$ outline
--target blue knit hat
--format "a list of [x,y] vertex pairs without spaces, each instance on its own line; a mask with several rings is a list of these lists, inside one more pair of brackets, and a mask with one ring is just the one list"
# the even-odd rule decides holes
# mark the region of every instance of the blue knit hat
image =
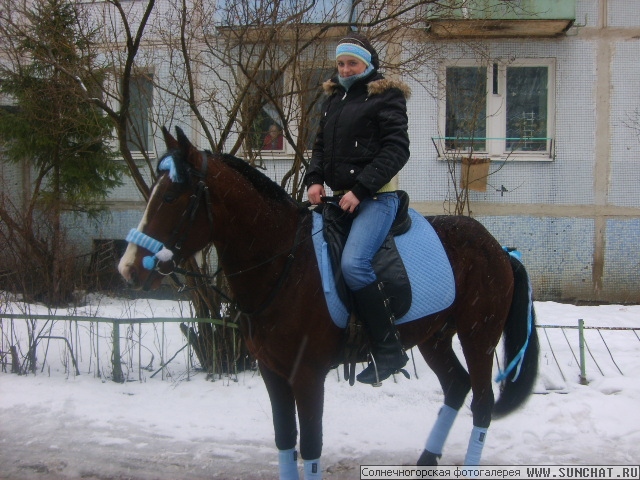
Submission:
[[342,43],[337,46],[336,51],[336,59],[342,55],[348,55],[357,58],[363,62],[368,66],[371,64],[371,53],[363,47],[355,44],[349,43]]
[[367,66],[372,65],[376,71],[379,67],[379,63],[378,54],[366,37],[357,33],[353,33],[340,40],[336,49],[336,59],[341,55],[351,55],[363,61]]

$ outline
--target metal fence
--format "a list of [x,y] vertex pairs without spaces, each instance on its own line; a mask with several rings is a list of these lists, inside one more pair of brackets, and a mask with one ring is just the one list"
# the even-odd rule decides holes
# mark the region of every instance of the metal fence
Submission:
[[[179,317],[135,318],[118,318],[66,315],[0,314],[0,361],[3,371],[16,368],[16,363],[30,359],[35,369],[36,359],[42,373],[47,365],[51,342],[60,342],[67,358],[62,361],[66,374],[81,375],[81,371],[118,382],[151,378],[161,373],[162,379],[173,374],[167,368],[180,354],[185,353],[176,366],[188,377],[194,366],[191,345],[182,333],[165,329],[166,323],[210,323],[216,326],[235,327],[234,323],[218,319],[199,319]],[[636,359],[640,328],[620,327],[586,326],[581,319],[573,326],[537,325],[541,351],[541,370],[552,376],[557,373],[565,384],[575,382],[587,384],[587,373],[602,376],[623,375],[631,368],[629,360]],[[27,322],[44,322],[39,328],[28,327]],[[155,355],[159,356],[159,366],[154,367]],[[26,348],[16,348],[20,342],[27,343]],[[124,333],[122,326],[128,326]]]
[[[168,365],[182,352],[186,350],[187,365],[186,372],[188,376],[191,369],[192,346],[182,334],[175,333],[170,335],[165,330],[165,323],[208,323],[220,326],[236,328],[234,323],[219,319],[201,319],[178,317],[132,318],[117,318],[90,316],[15,314],[0,313],[1,328],[0,361],[5,372],[10,361],[13,369],[26,360],[32,362],[32,371],[35,366],[35,358],[42,354],[41,372],[44,371],[51,341],[62,341],[70,361],[69,371],[76,375],[80,375],[79,359],[82,355],[82,350],[89,348],[89,361],[85,371],[104,377],[104,362],[106,356],[111,370],[108,374],[114,381],[121,382],[132,379],[133,373],[137,370],[137,380],[143,380],[143,371],[152,372],[150,379],[162,372],[163,379]],[[26,351],[16,348],[18,337],[14,323],[6,326],[5,321],[24,321],[26,325],[21,330],[20,338],[28,344]],[[155,351],[143,342],[143,338],[148,335],[150,331],[143,332],[143,325],[151,327],[155,337],[154,341]],[[168,336],[181,338],[183,343],[178,346],[169,347],[166,340]],[[78,323],[86,323],[84,341],[82,341]],[[28,322],[40,322],[44,322],[44,326],[37,328],[28,326]],[[160,365],[158,369],[153,368],[156,352],[160,358]],[[110,330],[106,332],[99,332],[99,325],[106,325]],[[122,325],[129,327],[124,335],[121,330]],[[126,375],[122,366],[129,367]],[[15,359],[20,355],[23,359]]]
[[[587,366],[596,370],[602,377],[617,373],[624,376],[624,359],[631,352],[635,357],[634,347],[615,350],[611,345],[613,338],[606,339],[602,332],[606,332],[630,336],[631,343],[640,342],[639,328],[629,327],[619,327],[585,326],[583,320],[579,318],[577,326],[537,325],[540,336],[541,348],[548,349],[563,380],[568,382],[567,363],[565,354],[565,362],[560,362],[560,356],[558,352],[561,346],[566,347],[579,371],[579,380],[581,384],[587,384]],[[551,337],[548,330],[559,331],[562,335],[561,339]],[[578,332],[578,340],[569,338],[568,332]],[[587,332],[597,333],[597,337],[587,340]],[[596,349],[596,342],[600,342],[599,347]],[[630,344],[626,340],[624,344]]]

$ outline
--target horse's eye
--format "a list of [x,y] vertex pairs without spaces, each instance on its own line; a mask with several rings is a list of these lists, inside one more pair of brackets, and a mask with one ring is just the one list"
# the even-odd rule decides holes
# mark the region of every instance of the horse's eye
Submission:
[[166,203],[172,203],[179,197],[173,192],[166,192],[163,197],[163,201]]

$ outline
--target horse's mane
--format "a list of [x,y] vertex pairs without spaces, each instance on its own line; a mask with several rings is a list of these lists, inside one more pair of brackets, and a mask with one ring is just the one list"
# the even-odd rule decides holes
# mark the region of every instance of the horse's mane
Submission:
[[[284,203],[296,206],[298,205],[287,192],[278,184],[247,162],[239,158],[229,154],[220,154],[219,158],[223,163],[239,173],[244,177],[264,196],[279,203]],[[186,180],[188,178],[188,164],[182,157],[180,150],[170,150],[159,159],[158,166],[164,158],[170,155],[173,157],[179,177]],[[212,152],[206,151],[210,154]]]
[[240,173],[263,195],[268,198],[281,203],[296,204],[291,197],[282,187],[256,168],[245,161],[230,154],[221,154],[221,160],[227,165]]

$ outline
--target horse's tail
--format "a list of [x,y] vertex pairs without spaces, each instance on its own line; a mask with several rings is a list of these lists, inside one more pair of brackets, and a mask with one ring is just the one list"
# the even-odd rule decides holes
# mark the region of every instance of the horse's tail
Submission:
[[503,333],[504,356],[503,371],[498,378],[502,383],[499,397],[495,404],[492,417],[497,418],[508,414],[520,407],[532,392],[537,375],[538,367],[539,347],[531,287],[528,275],[524,266],[515,256],[509,255],[514,276],[514,288],[512,302]]

